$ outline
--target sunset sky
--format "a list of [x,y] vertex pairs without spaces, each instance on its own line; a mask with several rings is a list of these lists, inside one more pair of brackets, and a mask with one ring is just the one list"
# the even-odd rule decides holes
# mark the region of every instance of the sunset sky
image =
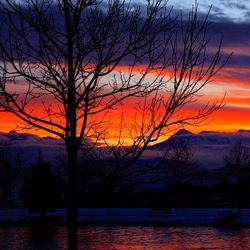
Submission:
[[[198,2],[200,10],[205,12],[212,4],[212,8],[210,18],[211,28],[210,30],[212,38],[219,34],[223,34],[223,49],[224,53],[233,53],[233,55],[229,62],[213,81],[215,82],[206,88],[206,94],[209,96],[220,96],[224,92],[226,92],[225,107],[211,117],[212,122],[206,125],[206,129],[228,131],[234,131],[241,128],[244,129],[250,129],[250,47],[250,1],[223,0],[206,0]],[[185,10],[192,4],[192,1],[179,1],[170,0],[168,4],[176,4],[176,6]],[[203,128],[199,128],[196,130],[203,130]]]
[[[195,127],[187,128],[194,132],[198,132],[204,130],[227,131],[236,131],[239,129],[250,129],[250,41],[250,2],[244,1],[216,0],[210,1],[206,0],[199,3],[199,10],[201,15],[207,12],[211,4],[213,6],[210,15],[209,21],[210,21],[209,36],[211,39],[209,50],[215,49],[213,41],[223,35],[223,43],[222,47],[225,54],[233,53],[233,55],[227,64],[217,75],[213,80],[202,92],[204,94],[203,101],[218,100],[226,93],[225,106],[210,117],[210,122],[201,127]],[[19,122],[16,118],[9,114],[1,113],[0,120],[0,131],[6,132],[17,128]],[[183,12],[190,10],[194,1],[169,0],[169,6],[173,5],[175,10],[183,9]],[[114,121],[120,117],[119,112],[114,112],[113,117]],[[43,135],[47,134],[41,131],[27,131]],[[23,87],[21,82],[19,87],[17,82],[15,88]],[[131,107],[134,106],[130,102]],[[200,105],[197,102],[197,107]]]

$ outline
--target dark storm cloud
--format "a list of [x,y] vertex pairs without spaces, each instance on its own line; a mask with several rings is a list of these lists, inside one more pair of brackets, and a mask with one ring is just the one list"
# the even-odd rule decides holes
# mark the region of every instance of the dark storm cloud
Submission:
[[250,23],[244,23],[222,22],[214,22],[210,24],[209,33],[208,35],[211,39],[211,45],[215,47],[216,42],[221,36],[223,39],[223,49],[229,53],[232,52],[236,55],[242,56],[243,57],[237,59],[237,65],[241,59],[243,64],[244,63],[248,63],[247,61],[247,57],[250,56],[249,52],[250,48]]
[[[209,40],[208,49],[208,53],[214,53],[218,47],[219,42],[221,37],[223,37],[222,51],[227,54],[233,53],[232,57],[228,63],[228,67],[237,68],[242,68],[246,67],[250,68],[250,22],[237,22],[239,23],[234,22],[225,14],[225,10],[223,10],[222,5],[218,6],[213,6],[210,14],[208,19],[210,24],[208,29],[207,36]],[[221,3],[230,7],[244,9],[248,10],[245,5],[240,1],[236,4],[235,1],[228,1],[222,0]],[[203,20],[208,13],[203,12],[199,12],[199,19]],[[177,9],[172,9],[172,16],[180,15],[180,11]],[[51,10],[55,13],[56,16],[60,16],[57,7],[54,6]],[[130,59],[129,57],[121,63],[125,65],[130,63]],[[184,19],[188,17],[188,10],[182,12]],[[0,20],[2,24],[3,21],[3,17],[4,16],[0,15]],[[103,9],[107,8],[104,2],[102,5]],[[141,4],[143,14],[145,11],[145,5],[144,8]],[[250,11],[245,14],[250,16]],[[7,30],[7,27],[4,27],[4,30]],[[60,23],[58,20],[58,25]],[[8,33],[7,31],[4,33]]]

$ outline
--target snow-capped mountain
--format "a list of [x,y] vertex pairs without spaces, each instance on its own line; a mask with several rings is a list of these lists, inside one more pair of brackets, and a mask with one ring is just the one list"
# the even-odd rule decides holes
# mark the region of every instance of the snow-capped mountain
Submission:
[[177,146],[183,143],[187,143],[190,150],[192,150],[195,159],[199,161],[204,167],[212,169],[215,168],[219,168],[224,166],[224,156],[229,153],[232,146],[238,143],[242,144],[246,147],[250,147],[250,131],[244,130],[240,130],[236,133],[229,133],[209,131],[203,131],[198,134],[194,134],[186,130],[180,130],[175,134],[171,137],[165,141],[154,145],[149,148],[148,154],[153,154],[154,151],[156,155],[163,151],[167,150],[173,146]]
[[[195,134],[183,129],[179,131],[164,142],[161,142],[150,147],[145,151],[141,158],[144,164],[146,160],[151,166],[153,162],[163,155],[164,151],[171,149],[172,145],[177,146],[183,143],[187,143],[190,150],[192,150],[193,156],[203,167],[211,169],[220,168],[224,166],[224,156],[230,152],[230,150],[234,144],[241,143],[250,149],[250,131],[244,130],[240,130],[236,133],[226,133],[210,131],[203,131],[198,134]],[[12,131],[8,133],[0,132],[0,144],[8,149],[13,154],[13,160],[18,154],[22,158],[25,164],[34,164],[37,160],[38,153],[41,152],[44,159],[49,161],[55,165],[59,157],[65,157],[65,149],[63,141],[61,140],[50,137],[40,137],[36,135],[25,133],[20,133]]]
[[175,134],[171,137],[165,141],[157,144],[153,146],[150,148],[151,150],[160,149],[166,149],[167,146],[171,146],[173,144],[177,143],[177,144],[187,142],[191,147],[196,146],[203,146],[201,147],[207,146],[211,147],[212,146],[217,146],[222,145],[226,147],[229,146],[233,145],[237,143],[241,143],[248,147],[249,145],[250,147],[250,132],[244,130],[240,130],[236,133],[222,133],[211,131],[203,131],[198,134],[194,134],[186,130],[180,130]]
[[23,165],[29,165],[33,164],[37,161],[39,152],[41,153],[44,160],[50,161],[53,164],[55,164],[59,155],[63,156],[64,150],[64,145],[62,141],[58,139],[50,137],[40,137],[36,135],[32,134],[24,133],[19,133],[15,131],[11,131],[7,133],[0,132],[0,143],[1,147],[13,162],[13,163],[19,159],[21,160]]

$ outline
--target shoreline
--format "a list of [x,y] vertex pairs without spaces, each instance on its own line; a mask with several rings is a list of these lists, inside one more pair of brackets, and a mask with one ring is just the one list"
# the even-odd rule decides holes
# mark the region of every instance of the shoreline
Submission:
[[[175,208],[167,210],[154,210],[150,208],[111,208],[109,211],[111,215],[108,214],[108,208],[79,208],[78,219],[78,226],[93,225],[126,225],[131,226],[135,225],[150,226],[239,226],[250,227],[250,208],[242,209],[242,214],[238,217],[236,208]],[[5,226],[16,226],[43,225],[48,226],[56,225],[54,226],[66,225],[66,209],[55,209],[55,211],[46,213],[46,217],[41,217],[40,213],[31,212],[27,209],[20,208],[18,209],[0,210],[0,225]]]

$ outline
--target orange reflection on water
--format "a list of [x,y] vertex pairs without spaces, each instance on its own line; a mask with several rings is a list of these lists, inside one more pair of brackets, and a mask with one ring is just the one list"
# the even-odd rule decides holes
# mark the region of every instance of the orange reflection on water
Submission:
[[[78,228],[79,249],[82,250],[166,250],[185,250],[204,249],[233,250],[246,250],[250,249],[250,228],[225,228],[203,227],[192,227],[184,226],[180,227],[176,226],[164,227],[136,226],[87,226]],[[35,227],[20,227],[0,227],[0,249],[13,250],[46,250],[67,250],[66,231],[66,227],[47,227],[43,228]]]
[[239,250],[250,249],[250,229],[231,228],[229,229],[219,229],[211,227],[125,227],[121,227],[98,227],[90,229],[86,228],[87,229],[82,228],[79,235],[80,245],[80,249],[99,250],[103,249],[108,250],[118,249],[119,250],[157,250],[161,249],[172,250],[182,250],[187,249],[191,250],[198,249],[212,249]]

